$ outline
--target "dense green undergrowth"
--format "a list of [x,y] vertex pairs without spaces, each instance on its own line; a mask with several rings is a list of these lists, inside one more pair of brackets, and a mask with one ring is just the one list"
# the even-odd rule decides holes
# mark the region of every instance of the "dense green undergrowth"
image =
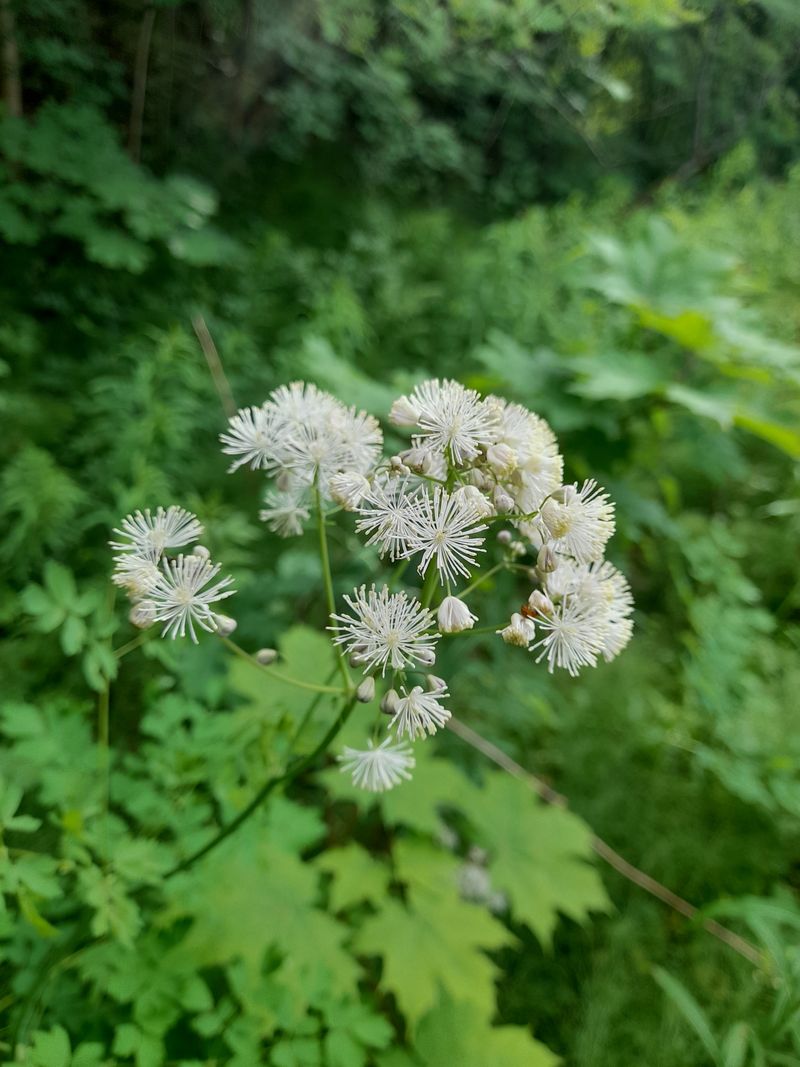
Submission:
[[[71,41],[66,27],[85,4],[46,5],[37,2],[19,20],[31,112],[0,119],[2,256],[0,499],[0,1059],[40,1067],[158,1066],[405,1067],[566,1064],[576,1067],[800,1065],[797,828],[800,817],[799,662],[800,164],[792,163],[797,87],[784,67],[795,18],[791,4],[740,4],[736,13],[684,4],[615,5],[614,20],[557,21],[531,38],[495,4],[462,6],[455,66],[445,80],[432,5],[393,5],[388,27],[354,15],[374,5],[336,4],[321,37],[281,24],[291,73],[251,112],[234,149],[220,147],[217,113],[189,109],[192,76],[176,73],[186,113],[171,134],[147,112],[152,171],[130,161],[115,126],[136,15],[120,12],[120,46],[106,45],[98,12]],[[568,796],[573,815],[546,806],[454,737],[445,737],[408,787],[365,805],[330,766],[295,781],[205,862],[169,875],[281,767],[305,702],[208,641],[198,649],[151,641],[121,658],[113,654],[135,636],[109,586],[108,532],[128,510],[175,501],[196,511],[209,530],[209,548],[236,577],[240,643],[281,647],[284,663],[323,682],[330,668],[313,539],[281,541],[257,522],[259,480],[228,480],[216,440],[226,417],[194,328],[202,319],[214,340],[237,404],[259,403],[277,383],[304,377],[377,414],[414,380],[440,374],[517,399],[546,417],[566,445],[570,479],[597,475],[619,504],[615,552],[637,596],[636,639],[620,660],[564,686],[518,651],[486,637],[444,667],[457,716]],[[680,113],[658,119],[665,85],[687,85],[698,56],[711,55],[724,71],[738,53],[743,61],[712,106],[706,138],[715,146],[759,62],[775,72],[762,110],[690,184],[671,176],[687,136]],[[763,950],[753,964],[591,857],[590,832]],[[476,135],[508,56],[531,49],[538,62],[488,148]],[[330,530],[338,592],[371,579],[377,569],[344,522]],[[235,5],[219,5],[217,35],[182,54],[221,56]],[[586,169],[586,137],[637,162]],[[474,76],[487,25],[493,26],[488,88]],[[155,49],[152,100],[166,99],[166,59]],[[189,20],[188,5],[160,5],[155,42],[167,41],[167,9]],[[525,116],[540,116],[541,152],[525,141]],[[308,744],[323,733],[331,707],[320,703]]]

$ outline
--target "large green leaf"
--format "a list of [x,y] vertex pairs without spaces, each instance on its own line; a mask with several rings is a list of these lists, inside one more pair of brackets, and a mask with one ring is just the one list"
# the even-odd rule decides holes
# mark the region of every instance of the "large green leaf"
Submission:
[[414,1049],[426,1067],[442,1067],[445,1063],[463,1067],[536,1067],[555,1067],[560,1059],[542,1044],[532,1038],[528,1031],[521,1027],[513,1026],[493,1027],[467,1003],[458,1003],[445,998],[437,1007],[427,1014],[420,1024],[414,1042]]

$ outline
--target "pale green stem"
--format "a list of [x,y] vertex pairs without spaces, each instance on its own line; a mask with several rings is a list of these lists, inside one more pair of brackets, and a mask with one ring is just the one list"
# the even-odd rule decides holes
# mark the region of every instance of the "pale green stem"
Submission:
[[117,649],[113,650],[114,657],[121,659],[130,652],[144,644],[149,639],[149,633],[146,631],[141,633]]
[[[320,558],[329,619],[335,614],[335,601],[325,521],[325,515],[318,486],[315,481],[313,489],[318,521]],[[336,645],[336,653],[340,671],[346,688],[349,692],[353,687],[343,652]]]
[[458,594],[460,599],[464,599],[473,591],[499,571],[505,569],[510,566],[504,561],[490,568],[487,572],[473,582]]
[[328,693],[342,696],[342,688],[307,682],[274,670],[271,666],[262,664],[253,656],[248,653],[237,644],[228,638],[218,634],[219,639],[232,652],[258,669],[265,672],[270,677],[289,685],[306,690],[319,693]]

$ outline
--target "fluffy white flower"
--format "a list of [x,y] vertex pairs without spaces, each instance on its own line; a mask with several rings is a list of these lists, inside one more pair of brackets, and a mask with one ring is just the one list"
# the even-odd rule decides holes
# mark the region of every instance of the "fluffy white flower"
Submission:
[[380,667],[384,674],[387,666],[398,671],[419,663],[427,665],[435,661],[435,645],[439,635],[431,631],[435,621],[433,614],[415,599],[410,599],[405,592],[391,594],[385,585],[378,592],[373,585],[368,591],[364,585],[345,599],[354,615],[333,615],[336,625],[328,627],[336,632],[335,643],[343,645],[349,654],[355,653],[365,665],[365,672]]
[[303,531],[303,525],[309,518],[310,512],[304,497],[304,487],[295,487],[286,491],[269,489],[265,495],[265,506],[259,513],[260,519],[266,523],[272,531],[285,538],[301,535]]
[[364,475],[356,472],[336,473],[331,479],[329,485],[330,495],[333,501],[348,511],[355,511],[366,493],[369,491],[370,483]]
[[464,601],[454,596],[446,596],[437,610],[437,619],[440,631],[444,633],[458,633],[472,628],[479,617],[472,614]]
[[195,516],[181,507],[171,506],[166,510],[162,507],[158,507],[154,516],[148,508],[143,512],[139,510],[123,519],[119,528],[113,531],[125,540],[119,541],[111,541],[110,545],[117,553],[132,553],[157,563],[166,549],[181,547],[196,541],[202,534],[203,528]]
[[238,457],[231,470],[245,463],[281,474],[292,482],[308,485],[316,482],[324,498],[329,498],[329,482],[336,474],[350,472],[366,474],[374,467],[382,446],[382,434],[377,420],[372,416],[347,407],[334,397],[310,383],[294,382],[274,390],[262,408],[244,409],[231,419],[228,431],[221,436],[224,452]]
[[393,788],[402,781],[411,778],[411,770],[415,765],[411,747],[407,742],[396,743],[392,738],[388,738],[375,748],[373,740],[368,740],[366,750],[359,750],[346,746],[338,759],[341,764],[341,772],[350,772],[355,786],[370,792],[383,792]]
[[454,497],[437,485],[432,495],[421,494],[416,501],[411,527],[405,536],[406,548],[397,557],[406,559],[421,552],[422,558],[417,570],[424,575],[431,561],[435,563],[441,582],[456,581],[459,576],[468,577],[470,568],[475,566],[478,551],[483,551],[483,537],[477,535],[487,527],[480,520],[471,502],[461,497]]
[[460,466],[476,458],[481,448],[494,443],[496,416],[494,409],[483,400],[478,392],[451,380],[430,379],[417,386],[409,397],[403,397],[393,405],[392,413],[396,423],[408,425],[411,418],[415,416],[415,424],[420,430],[419,440],[430,448],[447,455],[455,465]]
[[578,489],[577,483],[564,486],[545,501],[537,521],[545,538],[557,552],[570,556],[579,562],[587,563],[601,558],[605,546],[615,529],[614,508],[604,490],[593,480],[588,480]]
[[414,686],[409,694],[403,689],[403,695],[397,702],[395,714],[390,723],[390,729],[395,728],[397,738],[406,735],[411,738],[424,737],[426,733],[432,735],[451,718],[451,712],[440,704],[440,700],[448,695],[446,691],[438,690],[434,693],[426,693],[421,686]]
[[566,559],[557,570],[547,576],[547,589],[551,596],[567,597],[574,603],[580,604],[584,614],[593,616],[605,634],[601,650],[605,661],[611,661],[626,646],[632,635],[633,626],[630,619],[634,605],[628,580],[610,562],[604,561],[582,564]]
[[469,484],[455,489],[451,494],[454,499],[471,505],[480,518],[486,518],[495,516],[495,508],[491,501],[475,485]]
[[406,547],[408,538],[414,528],[418,511],[418,502],[423,493],[419,485],[411,483],[408,478],[394,477],[379,477],[374,479],[357,510],[360,517],[356,522],[356,530],[367,535],[367,545],[377,545],[381,556],[388,554],[393,561],[401,557]]
[[237,457],[228,468],[230,473],[242,466],[248,463],[251,469],[268,469],[274,465],[275,433],[275,409],[266,406],[243,408],[230,418],[228,430],[220,435],[223,453]]
[[130,597],[135,600],[146,596],[156,583],[161,573],[158,565],[152,558],[140,556],[133,553],[127,553],[116,557],[114,572],[112,576],[112,582],[119,587],[124,588]]
[[211,605],[226,598],[235,592],[230,587],[233,578],[226,577],[211,585],[220,570],[220,565],[193,555],[187,556],[181,555],[175,560],[164,560],[163,570],[148,597],[148,603],[153,603],[153,621],[164,623],[162,635],[173,638],[186,636],[187,629],[193,642],[197,643],[196,625],[209,632],[215,632],[219,627]]
[[502,638],[505,643],[525,648],[529,647],[535,636],[535,625],[532,619],[525,617],[519,613],[513,613],[509,624],[505,627],[496,631]]
[[566,669],[570,675],[576,676],[582,666],[596,666],[597,655],[601,653],[607,636],[607,622],[578,599],[565,597],[551,615],[541,617],[538,621],[539,628],[544,634],[531,650],[540,649],[536,662],[546,658],[550,673],[556,667]]
[[420,413],[420,409],[413,399],[405,395],[396,399],[392,404],[389,415],[389,421],[394,425],[399,427],[410,428],[417,425]]

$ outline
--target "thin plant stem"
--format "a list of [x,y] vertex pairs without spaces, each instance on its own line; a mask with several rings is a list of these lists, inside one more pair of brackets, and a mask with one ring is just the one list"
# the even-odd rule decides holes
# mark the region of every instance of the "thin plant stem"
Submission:
[[207,855],[244,824],[277,787],[287,785],[317,760],[327,749],[346,722],[357,702],[356,696],[352,695],[343,704],[339,714],[319,742],[311,752],[292,763],[285,771],[270,778],[264,783],[246,807],[208,842],[174,867],[163,876],[167,879],[190,868],[199,860]]
[[342,695],[342,688],[307,682],[289,675],[275,671],[272,667],[259,663],[257,659],[227,637],[218,634],[219,639],[233,653],[260,670],[265,672],[270,677],[289,685],[306,690],[322,694],[327,693],[338,695]]
[[[319,692],[311,702],[299,723],[295,732],[291,740],[291,746],[294,747],[311,719],[324,695],[325,694]],[[326,679],[326,683],[331,681],[337,670],[335,665]]]
[[421,605],[426,608],[430,606],[434,597],[437,587],[438,572],[432,562],[431,562],[425,575],[421,598]]
[[483,575],[468,586],[458,594],[460,599],[465,599],[471,592],[498,572],[508,566],[507,561],[502,561],[491,568]]
[[130,652],[144,644],[149,638],[149,633],[144,631],[117,649],[113,650],[113,654],[117,659],[121,659]]
[[[335,601],[325,521],[325,514],[318,485],[315,480],[313,488],[318,521],[320,560],[329,618],[335,614]],[[336,653],[340,671],[346,688],[349,692],[353,688],[352,683],[343,653],[337,646]]]
[[[592,835],[590,841],[593,851],[621,875],[690,920],[698,919],[706,931],[755,965],[763,964],[763,953],[753,944],[733,931],[712,919],[701,917],[699,909],[645,872],[635,867],[597,835]],[[499,748],[464,723],[452,717],[446,725],[452,732],[503,770],[524,783],[547,804],[564,809],[569,807],[568,798],[555,790],[540,778],[528,771]]]

